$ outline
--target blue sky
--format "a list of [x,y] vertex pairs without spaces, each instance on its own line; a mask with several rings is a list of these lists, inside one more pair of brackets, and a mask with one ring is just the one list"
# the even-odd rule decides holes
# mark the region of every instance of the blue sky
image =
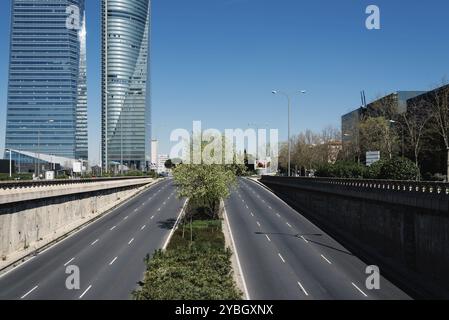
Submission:
[[[272,96],[271,89],[280,89],[291,92],[302,89],[308,90],[307,95],[293,97],[293,132],[298,132],[307,128],[318,130],[328,125],[340,126],[340,116],[360,105],[360,90],[365,90],[369,101],[382,94],[400,90],[425,90],[437,85],[442,78],[449,75],[449,43],[447,33],[449,29],[449,2],[445,0],[370,0],[188,0],[153,0],[152,31],[152,99],[154,132],[161,141],[161,152],[168,152],[170,145],[168,141],[171,130],[177,128],[191,129],[193,120],[202,120],[204,128],[247,128],[249,123],[267,124],[271,128],[279,128],[281,138],[286,139],[286,101],[280,96]],[[90,159],[96,161],[98,157],[100,124],[100,0],[87,0],[89,121]],[[4,144],[10,17],[10,0],[0,0],[0,35],[3,41],[0,50],[0,151]],[[381,10],[381,30],[368,31],[365,27],[365,9],[370,4],[377,4]]]

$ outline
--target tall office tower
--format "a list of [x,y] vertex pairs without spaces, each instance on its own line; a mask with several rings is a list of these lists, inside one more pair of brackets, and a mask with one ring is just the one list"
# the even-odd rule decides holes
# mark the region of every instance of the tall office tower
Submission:
[[[12,11],[9,73],[6,136],[5,148],[39,155],[48,155],[87,160],[87,99],[86,76],[86,48],[85,5],[84,0],[12,0]],[[20,156],[18,152],[13,152],[14,159],[21,162],[23,171],[35,169],[36,157]]]
[[103,28],[102,51],[102,155],[103,167],[109,169],[117,167],[121,164],[131,169],[145,170],[150,162],[150,144],[148,143],[151,139],[150,114],[150,81],[149,77],[150,59],[149,41],[150,31],[150,17],[151,5],[150,0],[102,0],[102,24]]

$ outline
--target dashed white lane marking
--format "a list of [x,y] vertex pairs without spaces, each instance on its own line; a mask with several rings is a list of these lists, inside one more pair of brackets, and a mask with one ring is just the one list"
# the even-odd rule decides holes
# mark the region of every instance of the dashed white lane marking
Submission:
[[161,208],[160,208],[156,211],[160,212],[161,210]]
[[272,207],[270,206],[267,207],[271,210],[272,210]]
[[301,289],[307,297],[309,294],[308,293],[300,282],[299,281],[297,282]]
[[327,263],[332,264],[325,256],[321,254],[321,256]]
[[265,235],[268,241],[271,242],[271,240],[268,235]]
[[95,240],[91,245],[92,246],[96,244],[99,240],[99,239]]
[[307,243],[309,243],[307,239],[303,236],[300,237]]
[[280,253],[278,254],[283,263],[285,263],[286,262]]
[[112,231],[118,226],[114,226],[109,230]]
[[261,225],[258,221],[257,224],[260,228],[261,226]]
[[132,238],[128,243],[128,245],[131,245],[134,240],[134,238]]
[[73,258],[71,259],[64,264],[65,267],[71,263],[71,262],[75,260],[75,258]]
[[251,211],[251,216],[254,217],[254,215]]
[[248,205],[246,205],[246,208],[249,209]]
[[356,284],[352,283],[352,284],[360,293],[366,297],[368,297],[368,295],[363,292]]
[[151,220],[153,220],[155,216],[153,215],[151,218]]
[[279,213],[276,214],[276,215],[279,219],[281,217]]
[[33,288],[21,297],[20,299],[24,299],[39,287],[37,286],[36,286]]
[[127,220],[129,217],[130,216],[126,216],[126,218],[125,216],[123,220]]
[[80,299],[82,299],[92,287],[92,285],[89,285],[89,286],[82,294],[79,298]]
[[133,211],[136,212],[138,211],[138,208],[137,208]]
[[116,257],[109,263],[110,267],[113,263],[114,265],[114,262],[119,258],[117,257]]
[[141,228],[141,230],[144,230],[146,227],[146,225],[143,225]]
[[288,222],[286,223],[289,228],[293,228],[292,227]]

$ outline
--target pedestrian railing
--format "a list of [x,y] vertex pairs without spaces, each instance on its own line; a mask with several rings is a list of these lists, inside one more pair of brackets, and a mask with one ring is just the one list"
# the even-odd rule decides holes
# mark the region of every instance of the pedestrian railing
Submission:
[[142,176],[136,177],[125,177],[103,178],[76,179],[51,180],[26,181],[18,181],[0,182],[0,189],[6,190],[10,189],[33,188],[37,187],[58,186],[77,184],[84,184],[100,182],[117,181],[123,180],[140,179],[147,179],[150,177]]
[[354,179],[332,178],[324,178],[284,177],[262,176],[262,182],[272,182],[287,183],[292,185],[326,185],[339,186],[351,189],[363,189],[376,190],[390,192],[401,192],[445,195],[449,195],[449,183],[437,182],[398,181],[392,180],[372,180]]

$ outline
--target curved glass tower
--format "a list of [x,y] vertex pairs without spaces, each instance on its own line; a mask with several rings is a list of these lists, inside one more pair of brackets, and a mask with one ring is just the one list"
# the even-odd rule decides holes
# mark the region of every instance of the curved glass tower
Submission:
[[[86,38],[84,12],[84,0],[12,0],[12,11],[9,75],[6,132],[6,149],[86,160],[88,156],[86,65]],[[36,171],[38,159],[18,155],[13,152],[13,158],[22,165],[22,171]]]
[[102,0],[102,26],[103,30],[102,45],[102,160],[104,169],[119,168],[121,164],[131,169],[145,170],[150,160],[150,99],[149,62],[150,10],[150,0]]

